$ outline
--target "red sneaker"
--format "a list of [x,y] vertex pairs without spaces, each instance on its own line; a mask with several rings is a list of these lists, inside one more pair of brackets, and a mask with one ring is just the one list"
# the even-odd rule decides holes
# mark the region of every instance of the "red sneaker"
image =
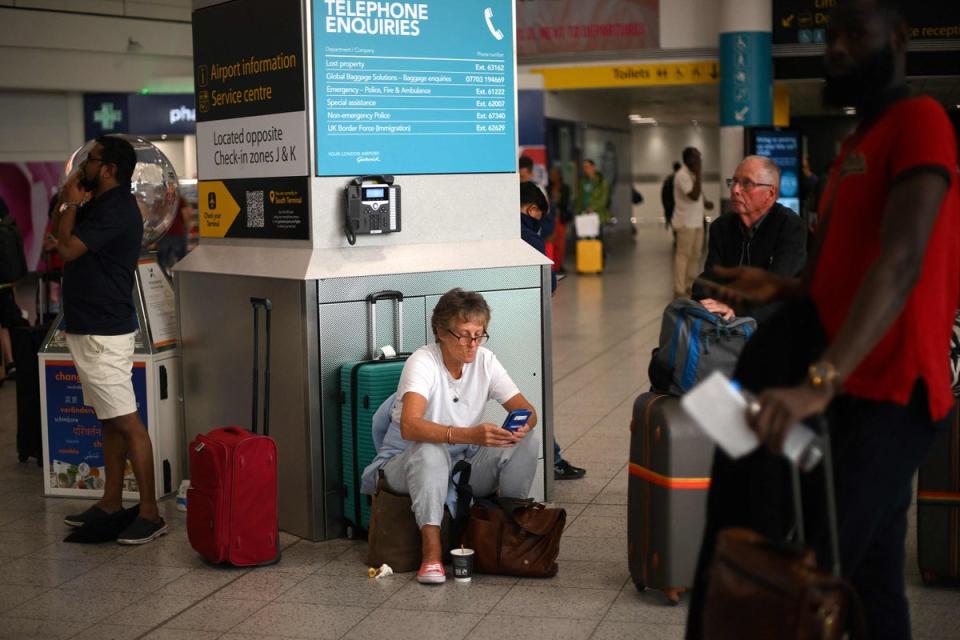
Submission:
[[442,563],[432,562],[429,563],[425,562],[421,566],[417,574],[417,581],[423,584],[441,584],[445,582],[445,572]]

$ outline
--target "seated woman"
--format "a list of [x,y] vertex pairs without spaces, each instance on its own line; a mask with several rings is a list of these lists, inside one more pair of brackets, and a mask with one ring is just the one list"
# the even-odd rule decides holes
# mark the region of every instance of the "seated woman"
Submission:
[[[389,428],[377,456],[363,473],[367,487],[381,468],[390,491],[411,496],[414,515],[422,536],[422,563],[417,575],[417,581],[428,584],[445,582],[440,528],[451,479],[451,470],[456,461],[466,458],[471,464],[470,486],[476,496],[492,495],[499,488],[500,495],[527,498],[534,478],[540,446],[540,431],[532,433],[537,421],[536,412],[492,352],[481,346],[489,337],[486,331],[491,313],[482,295],[457,288],[445,293],[436,304],[431,321],[435,342],[420,348],[410,356],[403,369]],[[528,424],[513,433],[496,424],[480,421],[488,399],[494,399],[508,411],[526,409],[532,411]]]

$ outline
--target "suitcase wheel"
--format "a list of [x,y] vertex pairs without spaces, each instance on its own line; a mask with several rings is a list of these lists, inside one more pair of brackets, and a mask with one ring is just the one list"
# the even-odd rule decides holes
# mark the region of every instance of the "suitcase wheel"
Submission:
[[18,454],[18,459],[20,463],[26,462],[29,457],[28,455],[24,454],[20,453],[22,454]]
[[646,586],[643,580],[635,577],[633,580],[635,586],[640,593],[645,592]]
[[675,606],[679,604],[681,594],[687,590],[686,588],[668,588],[663,590],[663,592],[666,598],[671,605]]
[[938,578],[936,574],[932,571],[926,570],[928,571],[922,571],[921,574],[922,581],[927,585],[933,585],[938,582]]

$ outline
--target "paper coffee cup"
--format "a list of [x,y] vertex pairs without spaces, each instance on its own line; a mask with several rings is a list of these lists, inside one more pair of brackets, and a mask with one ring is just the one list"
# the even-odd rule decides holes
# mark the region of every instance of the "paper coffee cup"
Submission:
[[474,550],[460,547],[462,548],[451,549],[454,578],[456,582],[470,582],[472,578],[472,570]]

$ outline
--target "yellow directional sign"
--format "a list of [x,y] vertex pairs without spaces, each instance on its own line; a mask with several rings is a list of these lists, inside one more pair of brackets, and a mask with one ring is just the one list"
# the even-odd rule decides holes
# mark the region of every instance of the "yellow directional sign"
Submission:
[[608,88],[639,86],[682,85],[691,84],[713,84],[719,82],[719,63],[714,60],[688,62],[631,64],[594,66],[548,67],[530,69],[532,72],[541,74],[544,79],[544,88],[548,90]]
[[200,181],[199,186],[199,208],[200,236],[208,238],[224,238],[240,211],[240,207],[223,181]]

